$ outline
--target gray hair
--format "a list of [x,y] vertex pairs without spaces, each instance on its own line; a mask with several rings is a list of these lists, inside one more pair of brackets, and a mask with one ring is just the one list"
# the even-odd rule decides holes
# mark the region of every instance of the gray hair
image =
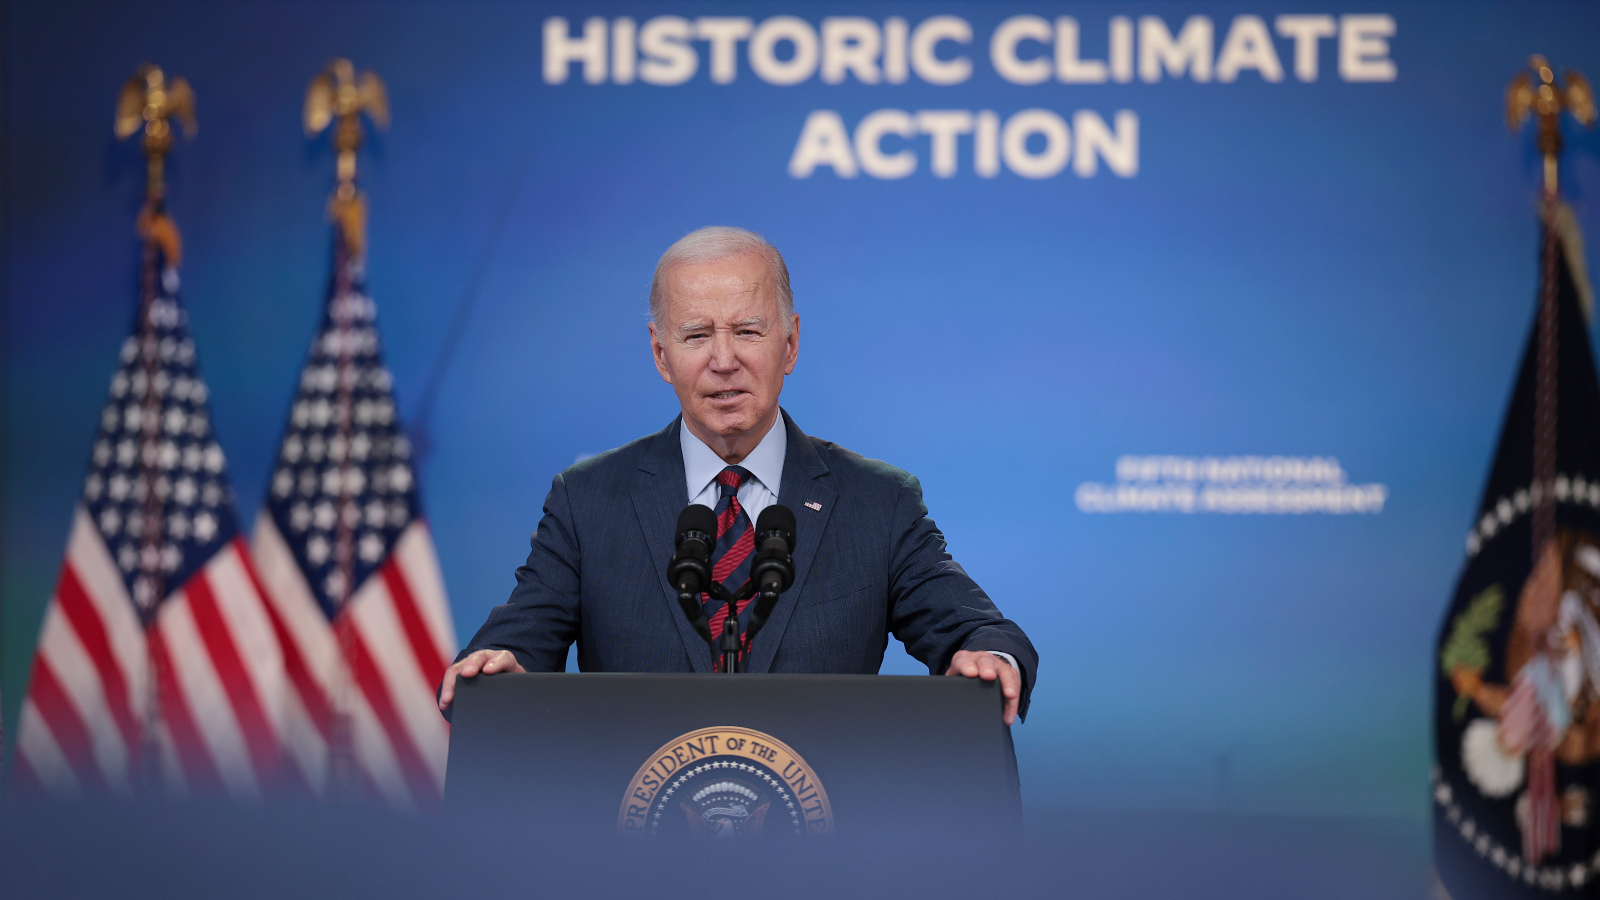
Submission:
[[689,233],[670,246],[659,259],[653,275],[649,297],[650,313],[658,329],[665,328],[666,300],[664,293],[664,280],[669,269],[679,264],[708,262],[751,253],[759,254],[767,261],[775,277],[780,309],[786,333],[792,328],[793,297],[788,270],[780,252],[759,234],[742,228],[723,226],[708,226]]

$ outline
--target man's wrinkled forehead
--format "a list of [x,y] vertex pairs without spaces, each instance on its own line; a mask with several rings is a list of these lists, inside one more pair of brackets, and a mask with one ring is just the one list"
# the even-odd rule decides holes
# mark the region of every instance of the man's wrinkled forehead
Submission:
[[663,285],[668,326],[675,328],[692,320],[706,324],[729,325],[752,318],[760,318],[769,322],[776,318],[779,305],[775,283],[767,266],[739,265],[747,256],[709,262],[681,264],[670,269]]

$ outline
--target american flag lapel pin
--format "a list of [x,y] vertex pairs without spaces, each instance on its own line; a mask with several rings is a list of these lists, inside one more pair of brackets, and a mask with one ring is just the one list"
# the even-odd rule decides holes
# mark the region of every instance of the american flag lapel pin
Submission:
[[803,505],[815,511],[821,511],[822,507],[820,503],[813,501],[805,501]]

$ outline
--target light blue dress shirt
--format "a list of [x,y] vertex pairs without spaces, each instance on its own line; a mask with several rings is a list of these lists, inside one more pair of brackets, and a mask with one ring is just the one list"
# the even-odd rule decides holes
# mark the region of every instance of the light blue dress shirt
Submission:
[[[753,525],[765,509],[776,502],[786,456],[787,432],[781,416],[752,452],[738,464],[754,476],[742,484],[738,492],[739,503],[747,512]],[[684,461],[689,504],[702,504],[715,510],[720,497],[715,478],[729,465],[693,433],[685,423],[680,428],[680,442]]]

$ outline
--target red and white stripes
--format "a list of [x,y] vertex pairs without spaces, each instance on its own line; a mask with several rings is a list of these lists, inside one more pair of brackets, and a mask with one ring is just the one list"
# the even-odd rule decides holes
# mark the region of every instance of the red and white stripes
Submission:
[[230,541],[163,603],[149,630],[141,625],[123,579],[94,525],[81,508],[77,512],[55,595],[48,607],[21,716],[14,767],[18,784],[63,794],[130,794],[139,787],[139,772],[154,772],[169,793],[257,797],[278,785],[284,692],[282,658],[243,538]]
[[252,798],[284,790],[324,795],[332,788],[339,723],[345,723],[353,776],[361,789],[396,807],[430,806],[442,797],[449,728],[437,712],[433,693],[456,647],[447,602],[428,529],[420,520],[410,524],[378,571],[360,587],[336,625],[319,608],[269,515],[258,522],[254,554],[236,537],[163,603],[150,629],[142,627],[121,576],[93,524],[79,509],[55,594],[47,610],[20,721],[13,773],[19,787],[66,795],[131,794],[142,788],[141,773],[154,772],[164,793]]
[[340,753],[348,754],[360,786],[398,807],[430,806],[442,796],[449,732],[435,705],[435,690],[457,646],[430,534],[422,521],[411,522],[375,573],[360,586],[339,618],[331,622],[318,604],[270,515],[262,514],[256,525],[254,550],[284,658],[289,689],[284,707],[284,747],[297,777],[319,795],[335,788],[333,766]]

